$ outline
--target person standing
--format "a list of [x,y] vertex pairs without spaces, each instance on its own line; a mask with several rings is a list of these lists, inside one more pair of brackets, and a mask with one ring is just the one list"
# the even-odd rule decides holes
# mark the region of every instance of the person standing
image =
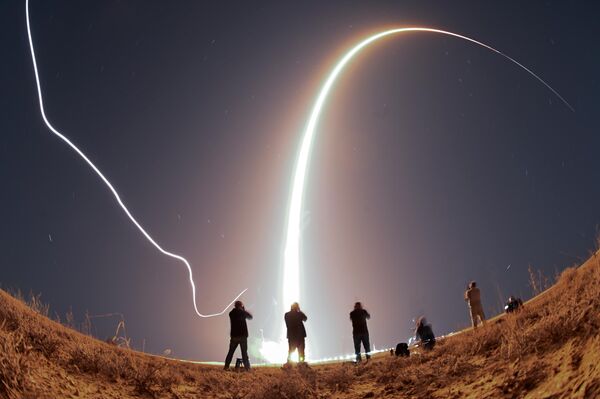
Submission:
[[367,320],[370,319],[370,315],[367,310],[365,310],[360,302],[355,302],[354,309],[350,314],[350,318],[352,322],[353,332],[352,330],[356,359],[356,363],[361,362],[361,342],[364,347],[367,361],[370,359],[370,347],[369,332],[367,326]]
[[300,305],[296,302],[291,305],[291,310],[285,314],[284,318],[287,329],[287,337],[289,345],[288,356],[288,364],[291,360],[291,354],[297,349],[300,363],[304,363],[305,359],[305,345],[306,331],[303,323],[307,320],[307,316],[300,310]]
[[473,329],[477,328],[478,323],[485,324],[485,317],[481,301],[481,294],[479,288],[478,289],[474,280],[468,286],[468,288],[465,293],[465,300],[468,304],[470,309],[470,313]]
[[246,320],[250,320],[254,317],[250,313],[246,311],[242,301],[236,301],[233,308],[229,314],[231,328],[230,333],[230,341],[229,350],[225,360],[224,369],[228,371],[235,351],[239,345],[241,350],[244,367],[246,371],[250,371],[250,364],[247,349],[247,344],[248,332]]

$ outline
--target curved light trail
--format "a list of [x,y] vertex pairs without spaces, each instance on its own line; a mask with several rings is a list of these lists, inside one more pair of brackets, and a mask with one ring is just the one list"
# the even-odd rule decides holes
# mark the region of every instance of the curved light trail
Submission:
[[409,27],[388,30],[375,34],[363,40],[348,51],[337,63],[334,68],[329,74],[318,95],[314,104],[303,135],[300,149],[296,163],[288,213],[286,242],[284,252],[283,305],[286,310],[293,302],[299,301],[300,286],[299,282],[301,233],[301,216],[304,191],[310,153],[316,132],[316,128],[322,109],[335,82],[348,63],[363,49],[377,40],[396,34],[415,32],[422,32],[440,34],[455,37],[476,44],[502,56],[523,69],[541,83],[555,95],[570,109],[574,111],[573,107],[555,90],[547,83],[532,71],[511,57],[488,45],[466,36],[442,30],[422,27]]
[[44,106],[40,81],[33,43],[30,24],[29,9],[29,0],[26,0],[26,14],[27,30],[32,60],[35,76],[41,116],[48,129],[62,140],[82,158],[96,173],[106,185],[112,193],[117,202],[130,220],[151,244],[163,254],[182,262],[187,268],[189,277],[189,281],[192,289],[193,303],[194,309],[197,315],[203,318],[218,316],[224,314],[230,306],[246,292],[247,288],[241,292],[220,312],[209,314],[202,314],[198,309],[196,301],[196,288],[191,267],[188,261],[183,257],[163,249],[140,224],[132,215],[121,199],[118,193],[111,183],[86,155],[66,137],[51,125],[46,116]]

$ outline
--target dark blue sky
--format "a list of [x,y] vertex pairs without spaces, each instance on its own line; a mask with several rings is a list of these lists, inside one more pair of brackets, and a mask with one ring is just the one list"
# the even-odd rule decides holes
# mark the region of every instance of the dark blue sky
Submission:
[[[31,0],[32,27],[49,120],[88,154],[114,183],[132,212],[161,244],[191,260],[199,287],[198,300],[202,312],[216,311],[243,288],[250,288],[244,299],[256,317],[250,324],[251,336],[278,337],[281,253],[290,179],[300,134],[317,90],[336,57],[364,35],[393,26],[425,25],[468,35],[498,48],[536,72],[576,108],[574,114],[539,82],[497,55],[459,40],[426,34],[397,37],[371,47],[353,63],[339,82],[321,119],[308,182],[302,296],[314,356],[352,352],[347,314],[355,300],[362,300],[373,315],[371,334],[376,346],[389,346],[407,338],[412,318],[425,313],[438,334],[466,325],[469,316],[461,296],[468,280],[476,279],[482,288],[485,308],[490,315],[499,308],[499,294],[530,296],[526,273],[529,264],[549,275],[588,256],[600,221],[600,133],[598,72],[600,68],[598,6],[593,2],[269,2],[45,1]],[[0,282],[5,286],[38,292],[61,315],[72,305],[75,315],[123,312],[136,347],[145,337],[148,349],[158,353],[169,347],[180,357],[218,360],[225,356],[228,318],[201,320],[194,315],[185,268],[160,254],[132,226],[95,174],[43,125],[39,112],[25,26],[24,1],[0,3],[0,133],[0,201]],[[101,335],[113,325],[105,320],[98,325]]]

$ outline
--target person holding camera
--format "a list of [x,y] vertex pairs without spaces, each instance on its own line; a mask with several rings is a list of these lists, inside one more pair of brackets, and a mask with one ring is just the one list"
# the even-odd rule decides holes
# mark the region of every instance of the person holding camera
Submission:
[[246,371],[250,371],[250,364],[248,356],[248,344],[247,346],[248,330],[246,320],[250,320],[254,317],[250,313],[246,311],[242,301],[237,300],[234,305],[234,309],[229,314],[231,328],[230,333],[230,342],[228,354],[227,354],[224,366],[224,370],[229,370],[230,365],[235,351],[239,345],[241,350],[244,367]]
[[307,320],[307,316],[301,311],[298,303],[294,302],[291,306],[291,310],[285,314],[284,318],[287,329],[287,337],[289,345],[288,356],[288,363],[290,362],[292,353],[297,349],[300,363],[304,363],[305,359],[305,345],[306,331],[303,323]]
[[435,336],[432,329],[432,325],[428,324],[424,316],[421,316],[416,322],[415,334],[415,338],[419,345],[425,350],[431,350],[435,347],[436,341]]
[[352,323],[353,330],[352,334],[354,343],[356,359],[357,363],[361,362],[361,342],[364,347],[367,361],[370,359],[370,347],[369,332],[367,326],[367,320],[370,319],[370,315],[367,310],[364,309],[361,302],[355,302],[354,309],[350,314],[350,318]]
[[465,300],[469,306],[473,329],[477,328],[478,322],[480,322],[483,326],[485,323],[485,317],[481,301],[481,294],[479,288],[478,289],[474,280],[468,286],[468,288],[465,293]]
[[523,304],[522,300],[511,295],[508,300],[505,306],[505,312],[508,313],[512,313],[522,308]]

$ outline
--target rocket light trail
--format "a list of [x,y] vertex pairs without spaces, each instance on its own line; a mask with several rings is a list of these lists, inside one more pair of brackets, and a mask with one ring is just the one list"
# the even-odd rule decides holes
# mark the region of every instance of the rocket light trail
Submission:
[[288,214],[286,242],[284,252],[283,305],[286,309],[294,302],[299,301],[300,286],[299,285],[301,233],[301,220],[302,204],[309,158],[319,118],[326,100],[335,82],[345,67],[359,52],[370,44],[385,37],[397,34],[412,32],[422,32],[440,34],[455,37],[476,44],[504,57],[524,70],[545,86],[555,95],[570,109],[574,111],[573,107],[555,90],[547,83],[532,71],[511,57],[488,45],[463,35],[437,29],[421,27],[407,27],[388,30],[375,34],[363,40],[348,51],[335,66],[328,76],[320,91],[314,104],[303,135],[300,149],[296,163]]
[[[354,46],[337,62],[325,81],[319,92],[311,112],[301,139],[301,144],[295,166],[287,222],[286,242],[284,252],[283,298],[282,305],[287,308],[292,302],[299,301],[300,297],[300,284],[301,215],[304,191],[310,155],[316,132],[316,127],[324,105],[333,86],[343,70],[354,57],[364,48],[378,40],[396,34],[414,32],[421,32],[438,34],[455,37],[475,44],[502,56],[525,71],[541,83],[555,95],[570,109],[574,111],[573,107],[555,90],[551,86],[529,69],[511,57],[488,45],[463,35],[437,29],[420,27],[411,27],[387,30],[368,37]],[[26,17],[28,37],[36,83],[41,116],[47,128],[64,142],[86,162],[107,186],[121,208],[130,220],[150,243],[161,253],[183,263],[188,271],[189,282],[192,288],[193,304],[196,314],[201,317],[211,317],[224,314],[231,305],[245,293],[246,288],[232,300],[221,312],[209,314],[200,314],[196,301],[196,289],[191,266],[185,258],[162,248],[139,223],[124,204],[115,188],[110,182],[82,151],[65,136],[52,126],[47,117],[45,112],[40,80],[31,31],[29,9],[29,0],[26,0]],[[278,343],[263,342],[264,349],[274,343],[278,353],[280,347],[285,347],[283,341]]]
[[206,318],[217,316],[224,314],[232,304],[242,296],[247,290],[247,288],[241,292],[220,312],[209,314],[202,314],[198,309],[196,301],[196,288],[191,267],[188,261],[183,257],[163,249],[149,234],[132,215],[121,199],[117,191],[109,181],[87,156],[74,144],[70,140],[51,125],[46,116],[44,106],[40,81],[33,43],[30,24],[29,9],[29,0],[26,0],[26,20],[28,37],[37,88],[41,116],[48,129],[62,140],[82,158],[96,173],[106,185],[112,193],[117,202],[130,220],[151,244],[163,254],[182,262],[187,268],[189,277],[189,281],[192,288],[193,304],[195,312],[199,317]]

